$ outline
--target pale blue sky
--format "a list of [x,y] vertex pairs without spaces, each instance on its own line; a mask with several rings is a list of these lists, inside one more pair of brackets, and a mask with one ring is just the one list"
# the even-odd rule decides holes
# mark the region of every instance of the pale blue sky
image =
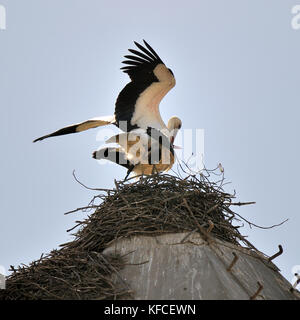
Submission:
[[238,201],[257,201],[256,205],[237,209],[238,213],[260,225],[272,225],[290,218],[283,226],[270,230],[247,229],[241,230],[256,247],[270,256],[278,250],[278,244],[282,244],[285,253],[274,261],[288,280],[292,278],[291,268],[300,264],[299,243],[299,144],[300,90],[299,86],[300,62],[300,30],[291,29],[291,9],[299,0],[236,0],[158,1],[42,0],[0,0],[7,10],[7,29],[0,32],[0,102],[2,118],[1,131],[2,142],[1,177],[0,265],[9,266],[32,261],[72,238],[65,232],[85,214],[62,215],[67,211],[86,205],[95,193],[82,188],[74,180],[71,172],[75,169],[79,179],[90,186],[104,188],[114,187],[113,180],[124,178],[125,170],[114,165],[100,166],[90,155],[100,144],[96,140],[97,130],[47,140],[37,144],[32,143],[33,139],[69,124],[96,116],[113,114],[117,94],[129,80],[120,70],[122,57],[133,44],[133,40],[147,39],[175,75],[178,84],[161,103],[161,113],[164,120],[175,114],[181,118],[185,129],[205,128],[205,165],[211,169],[221,162],[229,182],[228,191],[236,190]]

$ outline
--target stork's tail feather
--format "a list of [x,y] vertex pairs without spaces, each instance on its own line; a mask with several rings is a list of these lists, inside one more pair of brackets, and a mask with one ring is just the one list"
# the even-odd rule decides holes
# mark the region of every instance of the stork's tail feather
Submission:
[[41,141],[47,138],[55,136],[63,135],[67,134],[76,133],[77,131],[76,132],[77,125],[71,125],[73,126],[66,127],[58,130],[52,133],[41,137],[34,140],[33,142]]
[[106,125],[113,124],[115,123],[115,117],[113,116],[109,116],[105,117],[102,117],[90,119],[86,121],[68,126],[64,128],[58,130],[50,134],[41,137],[34,140],[33,142],[35,142],[43,140],[50,137],[63,135],[84,131],[93,128]]
[[94,151],[92,155],[94,159],[100,160],[103,159],[108,160],[124,167],[132,170],[134,166],[127,158],[125,153],[119,149],[118,148],[106,147],[107,148],[100,149],[96,151]]

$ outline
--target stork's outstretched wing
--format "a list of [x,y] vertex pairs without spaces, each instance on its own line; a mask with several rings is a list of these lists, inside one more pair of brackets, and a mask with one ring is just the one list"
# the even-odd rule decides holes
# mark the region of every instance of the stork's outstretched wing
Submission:
[[125,55],[126,60],[122,62],[127,65],[121,69],[128,74],[131,80],[120,93],[116,101],[115,112],[114,116],[95,118],[79,123],[71,125],[36,139],[34,142],[42,140],[50,137],[79,132],[89,129],[109,124],[116,124],[122,131],[129,132],[135,129],[143,129],[154,128],[162,131],[167,128],[160,115],[159,110],[159,104],[162,99],[175,84],[175,79],[171,70],[167,68],[158,55],[145,40],[143,46],[135,41],[135,44],[139,50],[128,49],[134,55]]
[[71,125],[58,130],[54,132],[36,139],[33,142],[41,141],[42,140],[50,137],[68,134],[84,131],[93,128],[110,124],[114,124],[115,120],[114,116],[108,116],[106,117],[99,117],[90,119],[83,122]]
[[175,79],[171,70],[167,68],[156,52],[152,48],[144,39],[145,47],[135,41],[135,45],[141,50],[139,51],[130,48],[129,51],[135,55],[125,55],[126,60],[122,62],[127,66],[120,68],[129,75],[131,82],[125,86],[117,98],[115,111],[116,123],[123,131],[130,131],[137,128],[147,129],[147,127],[152,127],[157,129],[161,129],[166,127],[159,113],[159,104],[162,99],[175,85]]

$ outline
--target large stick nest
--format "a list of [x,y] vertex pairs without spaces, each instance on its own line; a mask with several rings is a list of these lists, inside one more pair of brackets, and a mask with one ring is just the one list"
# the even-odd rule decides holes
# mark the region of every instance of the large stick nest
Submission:
[[[107,257],[102,254],[103,250],[118,239],[135,235],[150,235],[154,236],[166,233],[183,232],[198,232],[205,238],[211,235],[236,245],[241,245],[241,240],[247,248],[252,245],[242,237],[233,221],[237,219],[236,214],[231,210],[231,206],[244,204],[233,202],[234,196],[223,191],[222,186],[224,178],[217,182],[212,182],[203,173],[182,178],[169,175],[154,175],[142,178],[137,182],[127,181],[116,182],[116,188],[111,190],[105,189],[94,189],[102,192],[94,197],[89,206],[75,210],[94,211],[83,221],[77,221],[77,225],[73,229],[78,228],[73,241],[61,245],[61,248],[33,262],[29,266],[23,265],[17,268],[11,267],[12,274],[7,278],[6,290],[0,290],[0,299],[113,299],[130,294],[130,290],[123,281],[124,287],[116,286],[111,278],[112,274],[119,276],[118,272],[124,263],[124,258],[119,256]],[[100,200],[100,204],[95,203]]]

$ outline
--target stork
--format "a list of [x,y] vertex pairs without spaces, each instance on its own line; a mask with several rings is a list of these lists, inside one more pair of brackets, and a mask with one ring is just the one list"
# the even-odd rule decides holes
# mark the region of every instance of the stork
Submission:
[[128,168],[127,176],[132,171],[138,174],[151,174],[154,170],[158,172],[169,170],[172,166],[174,162],[174,142],[176,135],[182,124],[180,119],[174,116],[170,118],[167,126],[162,119],[159,110],[159,105],[164,96],[175,86],[175,78],[173,73],[170,68],[169,70],[158,55],[147,42],[143,39],[145,47],[138,43],[134,42],[137,47],[140,51],[133,49],[128,50],[134,55],[125,55],[126,60],[122,62],[126,65],[120,69],[129,75],[131,81],[122,90],[119,94],[116,101],[114,115],[102,117],[93,118],[86,121],[68,126],[34,140],[36,142],[51,137],[85,131],[89,129],[111,124],[115,125],[125,132],[108,139],[107,143],[116,142],[119,146],[116,148],[108,147],[94,152],[92,156],[96,159],[107,159]]
[[125,180],[132,171],[138,176],[143,175],[148,175],[171,169],[175,161],[175,156],[174,149],[181,148],[173,145],[174,140],[181,125],[181,120],[176,117],[172,117],[168,122],[168,129],[169,135],[165,135],[159,130],[150,127],[146,130],[142,129],[135,129],[129,132],[119,134],[108,139],[105,143],[116,143],[120,146],[116,147],[106,147],[94,152],[93,154],[93,158],[98,159],[105,159],[118,164],[128,169]]

